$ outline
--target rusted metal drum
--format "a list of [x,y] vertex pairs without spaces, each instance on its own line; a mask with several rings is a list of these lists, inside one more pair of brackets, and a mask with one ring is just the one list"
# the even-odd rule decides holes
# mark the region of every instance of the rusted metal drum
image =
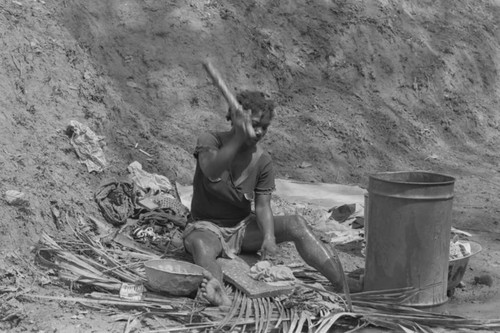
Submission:
[[415,287],[419,291],[413,296],[404,303],[416,307],[433,307],[447,302],[447,284],[453,195],[455,178],[445,175],[427,172],[388,172],[375,174],[369,177],[367,214],[365,223],[369,226],[365,229],[367,239],[364,290],[380,290],[407,287]]

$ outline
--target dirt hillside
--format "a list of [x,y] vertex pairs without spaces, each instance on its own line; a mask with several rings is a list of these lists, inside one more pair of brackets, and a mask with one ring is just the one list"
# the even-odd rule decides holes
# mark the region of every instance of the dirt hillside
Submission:
[[[453,226],[472,233],[484,247],[465,276],[466,290],[455,295],[453,311],[488,317],[498,316],[500,275],[499,170],[500,120],[500,0],[402,1],[311,0],[307,1],[133,0],[5,0],[0,3],[1,60],[0,75],[0,194],[10,190],[24,192],[28,205],[16,206],[0,200],[0,282],[29,286],[34,290],[54,288],[33,267],[32,249],[42,232],[53,234],[68,232],[55,222],[54,211],[73,216],[79,212],[100,216],[93,195],[103,180],[124,176],[130,162],[139,161],[148,172],[161,174],[189,186],[195,163],[191,153],[198,133],[204,129],[227,129],[225,101],[209,80],[200,63],[207,58],[219,69],[232,90],[251,88],[266,91],[279,103],[277,116],[263,144],[273,157],[279,177],[311,182],[367,185],[368,175],[379,171],[426,170],[448,174],[456,178]],[[28,315],[16,330],[77,332],[124,329],[92,313],[84,323],[74,318],[82,313],[38,303],[21,304]],[[90,172],[78,159],[67,132],[71,120],[86,125],[101,137],[107,165],[103,172]],[[485,273],[493,277],[493,286],[473,285],[474,276]],[[50,319],[45,327],[40,318]]]

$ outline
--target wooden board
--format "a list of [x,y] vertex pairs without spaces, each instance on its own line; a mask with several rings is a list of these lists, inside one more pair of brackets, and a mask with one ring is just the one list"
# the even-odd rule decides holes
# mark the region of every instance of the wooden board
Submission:
[[272,297],[290,294],[293,292],[294,286],[290,285],[280,285],[278,286],[269,284],[265,282],[256,280],[249,276],[250,266],[241,258],[238,257],[234,259],[218,258],[217,261],[221,267],[226,281],[232,284],[241,291],[245,293],[247,297],[251,298]]

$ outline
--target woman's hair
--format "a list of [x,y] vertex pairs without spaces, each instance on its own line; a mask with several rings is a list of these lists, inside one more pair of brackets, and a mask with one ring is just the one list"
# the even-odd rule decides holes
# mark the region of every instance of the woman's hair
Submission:
[[[274,115],[275,104],[273,100],[266,98],[266,94],[262,92],[254,91],[241,91],[236,95],[236,99],[245,110],[252,110],[252,114],[261,111],[263,117],[269,117],[269,119],[273,119]],[[230,111],[227,112],[226,119],[231,121]]]

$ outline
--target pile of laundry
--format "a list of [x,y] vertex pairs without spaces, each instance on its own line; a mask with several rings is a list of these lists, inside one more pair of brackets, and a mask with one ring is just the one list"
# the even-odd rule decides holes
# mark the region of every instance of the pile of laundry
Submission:
[[122,179],[114,179],[104,182],[95,193],[95,199],[102,215],[109,224],[121,227],[120,231],[125,232],[135,241],[164,250],[179,250],[183,248],[182,233],[187,222],[190,217],[190,210],[182,204],[176,186],[165,176],[149,173],[144,170],[139,162],[135,161],[127,167],[129,175]]

